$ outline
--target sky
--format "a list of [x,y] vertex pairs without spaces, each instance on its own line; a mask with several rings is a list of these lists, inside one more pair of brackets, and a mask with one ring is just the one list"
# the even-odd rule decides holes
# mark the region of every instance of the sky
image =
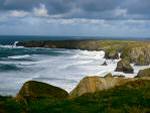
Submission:
[[0,0],[0,35],[31,35],[62,36],[90,36],[121,37],[150,37],[150,0]]

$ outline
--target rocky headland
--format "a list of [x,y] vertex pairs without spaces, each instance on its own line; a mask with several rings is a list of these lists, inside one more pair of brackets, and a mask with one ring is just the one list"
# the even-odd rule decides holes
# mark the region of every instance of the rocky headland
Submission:
[[[62,41],[25,41],[17,43],[17,46],[32,47],[36,47],[53,48],[59,48],[74,49],[91,50],[104,50],[105,52],[105,58],[108,59],[119,59],[120,57],[127,60],[131,63],[133,63],[136,65],[149,65],[150,63],[150,42],[148,41],[134,41],[116,40],[66,40]],[[120,52],[120,56],[119,54]]]
[[[62,41],[26,41],[17,43],[17,46],[31,47],[35,47],[54,48],[61,48],[70,49],[74,49],[91,50],[89,51],[96,50],[98,51],[103,50],[105,53],[104,57],[106,60],[110,59],[114,60],[116,59],[120,59],[120,61],[118,63],[115,71],[127,73],[134,73],[134,70],[132,66],[131,67],[131,63],[135,65],[142,66],[150,65],[150,42],[148,41],[135,41],[117,40],[66,40]],[[108,64],[105,61],[102,65],[104,66]]]
[[[98,112],[107,113],[150,113],[150,67],[139,71],[136,77],[132,78],[128,78],[123,75],[112,75],[110,72],[103,77],[101,77],[98,75],[87,76],[82,79],[74,89],[70,93],[58,87],[53,86],[48,84],[36,81],[28,81],[24,83],[22,87],[16,96],[17,97],[6,97],[0,96],[0,113],[61,113],[100,113]],[[116,71],[127,73],[133,73],[134,71],[131,63],[135,65],[150,65],[150,42],[134,41],[113,41],[109,40],[105,41],[93,40],[84,40],[82,41],[40,41],[20,42],[17,44],[18,46],[33,47],[58,48],[76,49],[93,50],[101,50],[105,51],[105,59],[120,59],[117,64]],[[108,63],[105,61],[102,65],[104,66]]]

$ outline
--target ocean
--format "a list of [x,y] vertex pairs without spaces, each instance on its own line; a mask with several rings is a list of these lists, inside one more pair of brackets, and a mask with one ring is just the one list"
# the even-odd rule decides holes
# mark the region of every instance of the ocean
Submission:
[[[22,37],[16,36],[0,36],[0,95],[10,95],[15,96],[23,84],[25,82],[29,80],[34,80],[43,82],[60,87],[68,91],[69,92],[74,88],[83,77],[88,76],[96,75],[99,76],[103,76],[110,72],[114,74],[123,74],[125,73],[116,72],[114,71],[116,67],[118,60],[107,60],[108,65],[106,66],[102,66],[103,62],[105,61],[104,56],[104,51],[92,51],[72,49],[73,50],[67,49],[62,49],[40,48],[35,48],[17,47],[16,45],[16,41],[29,40],[47,40],[49,39],[54,40],[56,37],[52,39],[52,38],[47,37],[43,38],[39,37],[26,37],[20,36]],[[146,66],[133,66],[135,70],[133,74],[124,74],[128,77],[133,77],[137,74],[140,69],[146,68]],[[61,40],[61,37],[57,38]]]

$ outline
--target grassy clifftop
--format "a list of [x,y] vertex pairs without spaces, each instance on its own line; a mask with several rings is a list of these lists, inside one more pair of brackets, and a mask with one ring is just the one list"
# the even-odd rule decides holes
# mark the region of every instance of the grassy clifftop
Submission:
[[63,41],[28,41],[20,42],[17,44],[18,46],[33,47],[41,47],[58,48],[63,48],[74,49],[78,49],[95,50],[106,49],[110,48],[114,48],[120,50],[128,46],[132,47],[145,45],[149,44],[150,46],[150,43],[149,42],[139,41],[133,41],[117,40],[67,40]]
[[150,112],[150,81],[148,80],[144,80],[140,79],[138,80],[133,82],[129,82],[121,86],[119,86],[106,90],[93,93],[86,94],[76,98],[72,99],[56,100],[57,99],[47,98],[42,98],[35,100],[30,100],[26,106],[22,103],[17,102],[12,98],[8,97],[4,98],[5,97],[0,97],[0,112],[3,113],[54,113],[146,113]]

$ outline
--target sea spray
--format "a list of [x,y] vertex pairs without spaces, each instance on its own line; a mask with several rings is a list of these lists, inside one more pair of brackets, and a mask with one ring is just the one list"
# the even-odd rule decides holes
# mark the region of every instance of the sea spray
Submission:
[[[108,66],[104,66],[100,65],[107,59],[104,59],[104,51],[97,51],[77,50],[61,49],[39,48],[24,48],[26,47],[20,48],[14,46],[12,49],[12,45],[10,45],[4,46],[4,45],[0,47],[0,64],[3,66],[0,71],[0,94],[7,95],[15,95],[19,90],[23,83],[29,80],[35,80],[45,82],[62,88],[68,91],[68,92],[72,90],[78,83],[82,78],[86,76],[90,76],[94,75],[103,76],[109,72],[116,74],[115,69],[117,64],[117,60],[107,60]],[[135,68],[135,72],[136,72],[143,67],[138,67],[138,68],[134,66]],[[136,75],[136,73],[130,75],[125,74],[127,75],[125,76],[132,76],[132,77]],[[123,74],[121,73],[116,73],[119,74]]]

